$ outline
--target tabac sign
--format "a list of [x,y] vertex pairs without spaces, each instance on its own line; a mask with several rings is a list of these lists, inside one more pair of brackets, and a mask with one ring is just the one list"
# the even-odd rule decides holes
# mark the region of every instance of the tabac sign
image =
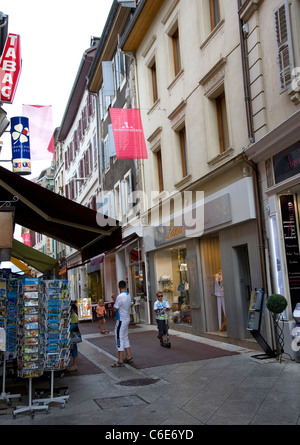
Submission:
[[21,70],[21,57],[20,40],[20,36],[15,34],[8,34],[8,35],[2,55],[0,63],[0,102],[12,104],[16,90],[18,83]]

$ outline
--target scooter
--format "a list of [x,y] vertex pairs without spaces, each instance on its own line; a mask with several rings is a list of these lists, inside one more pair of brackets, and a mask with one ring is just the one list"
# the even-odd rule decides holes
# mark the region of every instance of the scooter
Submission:
[[168,319],[165,320],[166,326],[166,340],[160,343],[161,345],[162,346],[167,348],[171,348],[171,344],[169,336],[169,326]]

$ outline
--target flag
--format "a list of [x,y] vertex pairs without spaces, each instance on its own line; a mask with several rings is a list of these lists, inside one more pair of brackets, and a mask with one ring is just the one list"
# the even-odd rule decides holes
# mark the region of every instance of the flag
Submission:
[[112,125],[116,152],[116,157],[119,159],[146,159],[148,158],[145,140],[142,125],[141,117],[139,109],[124,109],[110,108],[111,121]]
[[54,141],[53,132],[54,134],[52,115],[52,106],[50,105],[43,106],[43,105],[22,105],[22,112],[23,116],[28,117],[29,121],[30,148],[31,156],[31,160],[52,160],[54,157]]

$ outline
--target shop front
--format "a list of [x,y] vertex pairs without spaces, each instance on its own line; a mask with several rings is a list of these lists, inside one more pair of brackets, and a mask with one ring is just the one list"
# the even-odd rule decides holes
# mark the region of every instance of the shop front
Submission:
[[261,194],[264,201],[263,214],[269,249],[268,251],[269,261],[268,281],[269,285],[268,295],[276,293],[284,296],[288,302],[288,307],[281,316],[281,323],[283,331],[284,351],[294,357],[295,352],[292,347],[291,332],[295,326],[293,315],[296,306],[300,301],[300,268],[299,231],[300,183],[300,112],[297,112],[275,129],[247,150],[247,154],[250,159],[257,163],[261,179]]
[[[186,236],[184,226],[174,228],[172,220],[169,226],[158,226],[147,229],[153,231],[154,244],[148,252],[151,289],[150,307],[153,309],[156,291],[160,289],[171,307],[169,322],[171,327],[198,334],[206,333],[240,339],[250,339],[251,335],[248,329],[248,315],[251,291],[262,287],[262,279],[258,232],[253,182],[253,178],[249,176],[239,180],[223,188],[219,191],[206,196],[204,202],[203,234],[194,237]],[[155,316],[152,309],[152,323],[155,323]]]

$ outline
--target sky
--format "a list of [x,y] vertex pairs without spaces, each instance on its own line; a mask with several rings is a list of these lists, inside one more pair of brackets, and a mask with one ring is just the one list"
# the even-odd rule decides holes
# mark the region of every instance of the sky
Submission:
[[[100,37],[107,19],[113,0],[10,0],[0,5],[0,11],[9,16],[8,33],[17,34],[21,36],[21,47],[22,69],[13,104],[3,104],[2,108],[6,111],[9,121],[12,117],[22,115],[22,104],[37,105],[52,105],[53,117],[53,130],[60,126],[83,54],[90,46],[91,36]],[[5,132],[0,138],[3,143],[3,148],[0,154],[0,165],[11,170],[11,162],[1,162],[1,160],[10,160],[12,157],[10,133]],[[49,167],[49,161],[32,161],[32,174],[24,177],[29,180],[38,176],[43,169]],[[20,240],[19,226],[15,227],[14,237]],[[10,267],[10,263],[2,263],[2,267]]]
[[[110,10],[113,0],[87,0],[83,1],[73,0],[10,0],[0,5],[0,11],[9,16],[8,33],[19,34],[21,38],[22,69],[13,104],[3,104],[3,108],[7,113],[7,118],[22,115],[22,104],[39,105],[52,105],[53,117],[53,130],[60,126],[84,51],[89,48],[92,36],[100,37]],[[3,143],[3,148],[0,156],[0,160],[11,159],[11,141],[9,133],[5,133],[0,139]],[[32,161],[32,174],[25,177],[30,179],[39,175],[42,169],[48,167],[49,162],[37,161]],[[0,163],[2,166],[10,169],[11,163]]]

